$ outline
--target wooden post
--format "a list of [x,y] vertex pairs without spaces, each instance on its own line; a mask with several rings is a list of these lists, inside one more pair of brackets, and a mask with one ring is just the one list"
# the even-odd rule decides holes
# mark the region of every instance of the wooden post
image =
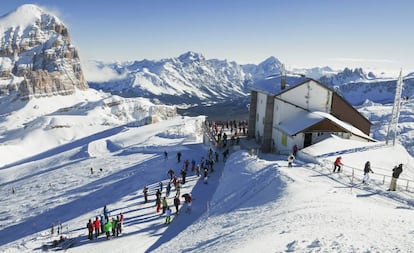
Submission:
[[354,174],[354,169],[352,169],[351,183],[352,184],[353,184]]

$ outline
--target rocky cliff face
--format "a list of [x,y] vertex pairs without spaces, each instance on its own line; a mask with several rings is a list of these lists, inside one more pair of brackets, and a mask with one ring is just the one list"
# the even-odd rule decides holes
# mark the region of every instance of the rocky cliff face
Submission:
[[4,95],[15,93],[21,98],[26,98],[44,96],[73,94],[76,88],[81,90],[89,88],[82,72],[78,53],[75,47],[72,45],[67,27],[55,16],[34,5],[27,4],[20,7],[14,11],[4,16],[0,17],[0,95]]

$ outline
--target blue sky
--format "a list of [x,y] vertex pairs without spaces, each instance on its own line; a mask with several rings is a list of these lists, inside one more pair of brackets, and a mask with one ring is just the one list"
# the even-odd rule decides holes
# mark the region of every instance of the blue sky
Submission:
[[0,4],[1,16],[22,4],[33,3],[57,12],[59,17],[69,26],[72,41],[79,49],[82,60],[92,59],[109,61],[116,60],[139,60],[146,59],[155,60],[174,57],[191,50],[202,54],[207,58],[225,59],[243,64],[250,63],[259,63],[270,56],[274,56],[286,64],[287,68],[302,67],[330,66],[336,69],[347,67],[362,67],[368,71],[388,71],[397,74],[400,68],[405,72],[414,72],[414,36],[412,32],[414,1],[406,0],[387,1],[383,0],[350,0],[346,1],[326,0],[301,1],[297,0],[233,0],[211,0],[207,1],[187,0],[122,0],[100,1],[72,0],[40,0],[36,1],[2,0]]

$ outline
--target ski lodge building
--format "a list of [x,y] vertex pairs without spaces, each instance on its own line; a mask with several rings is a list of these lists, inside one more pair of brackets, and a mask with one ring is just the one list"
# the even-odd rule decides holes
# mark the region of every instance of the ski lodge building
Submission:
[[354,139],[368,141],[375,141],[370,135],[371,122],[360,113],[342,97],[332,89],[314,79],[296,76],[279,76],[270,76],[263,80],[256,82],[251,91],[248,137],[254,138],[261,147],[262,152],[274,152],[282,154],[289,154],[295,144],[301,149],[325,139],[333,134],[348,139]]

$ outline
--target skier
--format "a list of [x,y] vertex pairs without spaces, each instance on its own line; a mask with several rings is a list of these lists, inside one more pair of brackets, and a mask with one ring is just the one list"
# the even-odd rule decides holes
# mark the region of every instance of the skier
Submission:
[[104,226],[104,232],[106,233],[106,237],[109,241],[110,237],[110,232],[112,229],[112,222],[111,222],[108,220],[107,220]]
[[292,163],[294,162],[295,158],[296,157],[292,154],[291,153],[288,157],[288,167],[292,167]]
[[159,183],[159,187],[161,194],[163,190],[163,184],[161,180]]
[[181,197],[183,197],[185,201],[184,202],[186,207],[186,211],[185,212],[190,214],[191,212],[192,202],[192,198],[190,194],[188,193],[185,194]]
[[204,181],[203,179],[204,184],[205,184],[209,183],[207,182],[208,178],[208,169],[206,166],[204,169]]
[[166,187],[166,196],[168,197],[170,195],[171,187],[171,182],[168,182],[167,186]]
[[156,212],[158,213],[160,211],[161,207],[161,191],[160,193],[159,188],[156,193]]
[[188,170],[189,164],[190,163],[189,160],[185,160],[184,163],[184,169],[187,173]]
[[143,190],[144,198],[144,203],[147,203],[148,201],[148,188],[146,185]]
[[171,167],[171,169],[167,171],[169,172],[167,172],[170,177],[170,180],[173,180],[174,174],[175,174],[173,169]]
[[120,216],[120,220],[119,233],[122,233],[124,218],[124,217],[123,213],[120,213],[119,218]]
[[174,176],[173,180],[173,184],[175,188],[175,190],[177,190],[177,186],[178,182],[179,181],[177,176]]
[[179,209],[180,201],[179,196],[175,196],[174,201],[174,205],[176,210],[176,214],[179,214]]
[[182,156],[181,152],[178,152],[177,155],[177,163],[180,163],[181,161],[181,154]]
[[110,212],[108,210],[106,204],[103,209],[103,213],[105,217],[106,220],[110,220],[109,219]]
[[162,213],[163,215],[168,207],[168,204],[165,196],[162,200],[161,205],[162,203]]
[[168,159],[168,155],[167,151],[164,151],[164,159],[167,160]]
[[362,182],[362,183],[367,184],[368,184],[370,178],[369,177],[369,172],[374,173],[371,168],[370,163],[368,160],[365,164],[364,169],[364,176]]
[[171,209],[168,207],[167,206],[166,213],[166,219],[165,224],[169,224],[171,220]]
[[112,232],[112,236],[118,236],[117,233],[117,229],[116,231],[117,226],[117,222],[118,224],[117,220],[114,219],[116,218],[112,218],[112,226],[111,224]]
[[398,179],[400,174],[401,174],[403,170],[402,166],[404,165],[400,164],[399,165],[394,167],[391,181],[390,186],[388,190],[389,191],[396,191],[396,187],[397,179]]
[[96,216],[96,218],[93,225],[94,225],[95,233],[95,237],[97,238],[99,236],[101,228],[100,225],[101,225],[101,221],[100,221],[98,216]]
[[333,172],[337,172],[336,171],[337,168],[339,173],[341,169],[342,164],[343,165],[341,161],[342,157],[340,156],[338,157],[337,157],[334,163],[334,168]]
[[192,167],[191,165],[191,170],[194,174],[196,162],[193,158],[191,162]]
[[116,225],[116,236],[120,236],[119,235],[122,231],[122,224],[121,217],[119,216],[117,216]]
[[181,184],[179,180],[177,180],[176,187],[175,191],[176,189],[176,195],[180,196],[178,195],[180,195]]
[[182,182],[180,182],[184,185],[186,182],[186,177],[187,173],[185,169],[183,169],[181,170]]
[[196,174],[198,178],[200,175],[200,164],[198,164],[196,168]]
[[103,215],[101,215],[100,218],[100,224],[101,222],[100,226],[101,230],[101,234],[105,233],[104,232],[104,230],[105,220]]
[[295,144],[292,149],[294,157],[295,155],[295,158],[298,150],[298,148],[297,144]]
[[93,237],[94,225],[91,220],[90,218],[89,221],[86,226],[88,230],[88,238],[89,240],[93,240]]

